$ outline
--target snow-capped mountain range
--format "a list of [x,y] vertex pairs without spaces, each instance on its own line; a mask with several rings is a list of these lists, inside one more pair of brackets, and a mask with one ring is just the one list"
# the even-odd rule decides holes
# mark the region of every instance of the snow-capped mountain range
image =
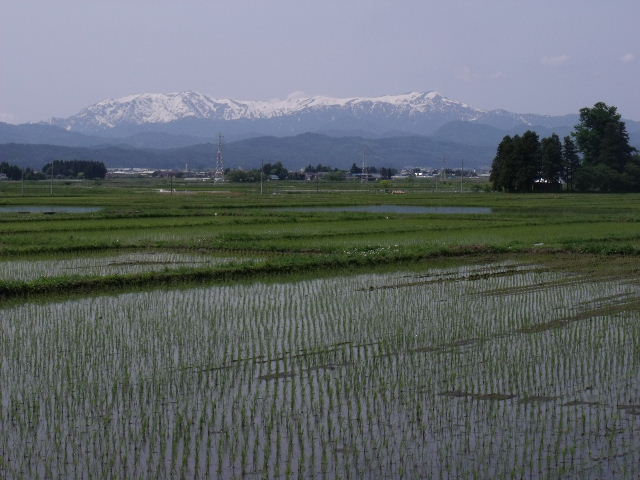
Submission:
[[287,135],[313,131],[358,131],[379,134],[390,132],[428,135],[446,123],[453,121],[475,122],[508,129],[522,125],[553,126],[554,119],[564,118],[538,115],[521,115],[502,110],[485,111],[446,97],[435,91],[428,91],[376,97],[339,98],[293,94],[284,99],[257,101],[218,99],[198,92],[183,92],[163,94],[145,93],[101,101],[84,109],[77,114],[65,119],[54,118],[49,122],[67,130],[87,134],[114,135],[133,134],[145,131],[154,131],[210,137],[217,129],[234,135],[245,136],[252,133],[276,135]]
[[69,128],[73,128],[74,124],[89,123],[106,128],[112,128],[123,123],[139,125],[149,123],[167,123],[189,118],[215,120],[268,119],[299,114],[315,110],[341,109],[360,115],[378,113],[397,116],[455,112],[459,114],[461,120],[475,120],[484,112],[457,101],[451,100],[434,91],[375,97],[336,98],[323,96],[303,96],[299,94],[291,94],[287,98],[262,101],[253,101],[226,99],[218,99],[196,92],[181,92],[164,94],[146,93],[101,101],[84,109],[76,115],[62,121],[66,123]]

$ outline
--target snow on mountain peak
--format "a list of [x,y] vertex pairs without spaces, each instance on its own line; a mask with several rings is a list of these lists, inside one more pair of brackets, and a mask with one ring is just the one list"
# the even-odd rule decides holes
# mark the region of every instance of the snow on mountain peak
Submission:
[[207,118],[215,104],[206,96],[195,92],[178,92],[165,94],[151,93],[136,94],[114,99],[110,99],[99,102],[84,109],[75,117],[82,119],[92,119],[97,124],[109,128],[121,123],[141,124],[146,123],[166,123],[183,118],[191,117],[202,118]]
[[345,110],[357,116],[377,113],[393,117],[436,113],[447,114],[453,112],[462,119],[473,119],[483,112],[465,104],[448,98],[435,91],[413,92],[396,95],[386,95],[375,97],[334,97],[318,95],[311,96],[301,92],[294,92],[282,99],[252,101],[223,98],[216,98],[197,92],[188,91],[167,93],[142,93],[99,102],[84,109],[78,114],[66,120],[66,126],[89,124],[102,128],[111,128],[123,124],[135,125],[168,123],[188,118],[216,120],[267,119],[318,111]]

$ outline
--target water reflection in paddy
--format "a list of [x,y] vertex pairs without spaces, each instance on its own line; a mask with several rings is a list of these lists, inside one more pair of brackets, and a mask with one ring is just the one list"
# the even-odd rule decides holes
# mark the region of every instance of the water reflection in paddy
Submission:
[[286,210],[292,211],[311,212],[352,212],[375,213],[423,214],[491,214],[493,209],[486,207],[471,207],[449,206],[419,206],[397,205],[365,205],[363,206],[318,207],[305,207],[287,208]]
[[16,206],[4,206],[0,207],[0,213],[90,213],[102,210],[102,207],[88,207],[66,206],[27,206],[20,205]]

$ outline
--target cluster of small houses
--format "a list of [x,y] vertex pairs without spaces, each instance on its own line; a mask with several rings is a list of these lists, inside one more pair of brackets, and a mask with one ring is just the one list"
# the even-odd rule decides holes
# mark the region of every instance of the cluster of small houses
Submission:
[[[109,168],[107,174],[107,178],[148,177],[166,177],[177,176],[181,177],[185,180],[198,181],[205,181],[213,178],[213,172],[209,171],[194,171],[167,169],[127,168]],[[392,176],[391,180],[424,179],[442,178],[443,172],[440,170],[427,168],[404,168],[399,173]],[[378,181],[384,178],[378,173],[351,173],[347,172],[346,179],[365,181]],[[302,172],[304,176],[305,181],[316,181],[333,172]],[[481,171],[471,170],[465,172],[465,176],[474,177],[489,177],[489,171]],[[281,179],[276,175],[267,175],[264,180],[276,181]]]

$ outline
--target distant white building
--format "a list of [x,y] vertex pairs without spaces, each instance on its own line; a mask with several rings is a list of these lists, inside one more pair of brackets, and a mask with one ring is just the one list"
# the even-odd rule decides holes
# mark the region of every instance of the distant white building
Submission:
[[149,177],[154,174],[155,170],[142,168],[107,168],[107,177]]

